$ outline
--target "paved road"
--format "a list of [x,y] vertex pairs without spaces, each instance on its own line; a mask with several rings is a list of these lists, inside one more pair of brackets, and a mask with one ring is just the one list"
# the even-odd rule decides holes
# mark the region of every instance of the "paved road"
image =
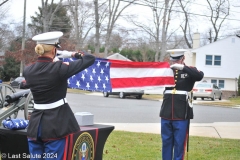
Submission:
[[[116,96],[111,96],[107,98],[104,97],[100,94],[89,95],[81,94],[75,94],[67,93],[67,99],[74,113],[77,112],[91,112],[94,116],[94,123],[106,124],[115,126],[115,130],[122,130],[135,132],[139,132],[154,133],[159,134],[161,129],[160,128],[160,119],[158,115],[162,101],[157,101],[131,98],[121,99]],[[194,105],[194,112],[195,118],[191,122],[190,131],[190,135],[199,136],[221,138],[227,138],[240,139],[240,109],[232,108],[220,107],[208,106]],[[23,117],[23,112],[21,112],[18,117],[20,118]]]
[[[139,100],[132,98],[121,99],[116,96],[110,96],[107,98],[102,96],[98,94],[93,95],[75,94],[68,93],[67,96],[68,101],[71,107],[74,112],[91,112],[94,116],[94,120],[97,124],[98,122],[109,123],[159,123],[160,120],[158,115],[159,115],[160,108],[162,101],[145,100],[143,99]],[[224,122],[240,122],[240,109],[223,107],[209,106],[194,105],[194,119],[191,121],[194,123],[203,123]]]

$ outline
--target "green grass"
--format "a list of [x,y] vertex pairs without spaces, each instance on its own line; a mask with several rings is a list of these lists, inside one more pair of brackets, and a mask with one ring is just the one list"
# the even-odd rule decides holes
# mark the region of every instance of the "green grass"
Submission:
[[231,107],[235,106],[240,105],[240,97],[235,97],[237,98],[230,98],[226,101],[204,101],[203,99],[202,103],[200,100],[198,103],[199,105],[203,105],[216,106]]
[[[109,136],[105,144],[103,156],[103,160],[115,160],[113,159],[120,160],[162,160],[161,153],[161,137],[157,134],[139,133],[120,131],[113,131]],[[235,160],[239,159],[240,155],[240,140],[230,139],[226,139],[212,138],[202,137],[190,136],[189,147],[189,151],[187,155],[189,160]]]
[[[162,160],[161,153],[161,139],[160,135],[156,134],[144,133],[139,133],[120,131],[113,131],[109,136],[105,144],[103,152],[103,160]],[[189,146],[189,150],[188,154],[186,153],[185,159],[192,160],[238,160],[240,156],[240,140],[232,139],[226,139],[212,138],[202,137],[190,136]]]
[[235,105],[240,105],[240,97],[235,97],[237,98],[231,98],[229,99],[230,101],[231,102]]
[[92,93],[92,92],[78,89],[73,89],[67,88],[67,92],[69,93],[73,93],[80,94]]

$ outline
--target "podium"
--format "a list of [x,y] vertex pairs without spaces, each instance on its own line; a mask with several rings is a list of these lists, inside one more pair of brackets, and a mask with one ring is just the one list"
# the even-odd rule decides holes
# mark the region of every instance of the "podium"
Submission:
[[[69,160],[89,159],[92,160],[102,160],[102,156],[105,143],[109,135],[113,130],[115,126],[96,124],[88,126],[80,126],[80,131],[76,133],[68,135],[68,139],[67,146],[68,144],[67,150],[67,154],[64,159]],[[28,148],[28,142],[26,134],[26,130],[11,130],[1,127],[0,128],[0,151],[1,149],[2,160],[13,159],[15,160],[30,159],[30,156]]]

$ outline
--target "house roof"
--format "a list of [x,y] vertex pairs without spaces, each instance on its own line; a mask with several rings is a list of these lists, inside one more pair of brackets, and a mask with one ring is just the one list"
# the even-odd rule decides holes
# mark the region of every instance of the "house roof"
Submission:
[[238,36],[232,35],[234,36],[231,36],[221,39],[217,41],[203,46],[195,49],[192,49],[191,52],[197,53],[197,51],[204,49],[208,47],[212,47],[216,45],[218,45],[222,43],[226,43],[223,41],[229,40],[227,39],[235,38],[239,40],[240,40],[240,38]]
[[107,57],[108,59],[112,59],[119,60],[131,61],[131,60],[124,56],[118,53],[114,53],[116,54],[113,54]]

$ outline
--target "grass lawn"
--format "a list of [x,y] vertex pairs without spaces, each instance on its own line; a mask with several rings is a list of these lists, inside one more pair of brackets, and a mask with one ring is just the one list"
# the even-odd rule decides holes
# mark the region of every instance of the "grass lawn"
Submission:
[[[120,131],[113,131],[109,136],[105,144],[103,152],[103,160],[162,160],[161,153],[161,139],[160,135],[156,134],[144,133],[139,133]],[[238,160],[240,156],[240,140],[232,139],[228,139],[212,138],[202,137],[190,136],[189,146],[189,150],[188,154],[186,153],[185,159],[192,160]]]
[[230,99],[223,101],[225,100],[221,101],[217,100],[218,101],[205,101],[203,100],[204,101],[200,101],[199,100],[198,105],[202,105],[215,106],[230,107],[235,107],[239,105],[240,107],[240,97],[235,97],[237,98],[228,98]]
[[[103,160],[115,160],[113,159],[120,160],[161,160],[161,137],[157,134],[139,133],[120,131],[113,131],[109,136],[104,147]],[[230,139],[226,139],[212,138],[202,137],[190,136],[189,147],[189,151],[187,155],[189,160],[235,160],[239,159],[240,155],[240,140]]]

